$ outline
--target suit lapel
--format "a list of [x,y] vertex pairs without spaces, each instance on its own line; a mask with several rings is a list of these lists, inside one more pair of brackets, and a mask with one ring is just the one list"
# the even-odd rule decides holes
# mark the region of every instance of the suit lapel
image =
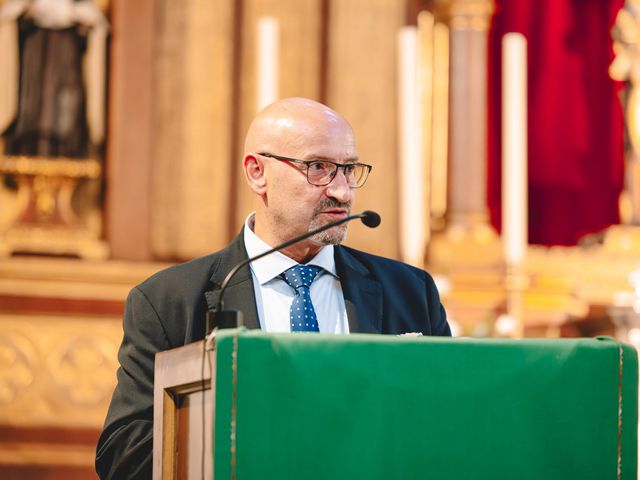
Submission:
[[371,278],[369,270],[360,262],[344,247],[336,246],[334,255],[336,263],[336,270],[339,276],[343,293],[349,326],[350,333],[381,333],[382,317],[382,288],[379,282]]
[[[224,297],[224,310],[234,309],[243,312],[244,326],[251,329],[260,328],[256,305],[252,276],[249,266],[245,266],[239,270],[225,290]],[[220,289],[225,277],[234,266],[247,259],[247,255],[243,239],[242,231],[220,254],[218,263],[213,266],[210,281],[212,288],[204,293],[209,311],[214,309],[220,299]]]

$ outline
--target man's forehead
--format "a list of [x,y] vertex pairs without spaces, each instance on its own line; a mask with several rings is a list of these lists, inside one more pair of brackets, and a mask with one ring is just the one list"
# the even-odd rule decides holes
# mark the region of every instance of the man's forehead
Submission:
[[277,129],[293,129],[295,126],[295,120],[289,117],[279,117],[273,119],[273,126]]
[[293,136],[287,141],[283,142],[283,146],[294,149],[306,158],[332,159],[341,158],[357,158],[355,139],[350,129],[337,129],[331,128],[323,129],[319,128],[317,129],[310,129]]
[[292,130],[299,130],[303,131],[309,129],[316,131],[327,131],[334,132],[351,131],[350,125],[339,115],[329,109],[319,111],[316,109],[303,110],[305,109],[298,109],[294,110],[285,110],[273,116],[270,123],[277,129]]
[[273,139],[280,140],[284,143],[293,144],[300,146],[308,144],[323,143],[329,143],[337,146],[352,147],[355,143],[353,132],[349,124],[343,121],[341,122],[332,117],[325,116],[320,118],[310,118],[300,117],[298,118],[286,117],[275,119],[272,124],[273,128],[269,130],[270,135]]
[[298,155],[315,153],[329,157],[350,157],[355,155],[355,140],[353,130],[347,121],[339,114],[327,106],[308,99],[293,98],[279,101],[267,107],[257,115],[249,129],[245,143],[245,151],[249,152],[261,150],[279,150],[281,154]]

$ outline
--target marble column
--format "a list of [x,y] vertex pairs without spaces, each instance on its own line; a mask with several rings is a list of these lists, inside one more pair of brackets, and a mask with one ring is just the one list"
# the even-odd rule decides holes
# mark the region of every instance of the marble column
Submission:
[[434,234],[428,250],[428,262],[436,268],[453,268],[457,265],[488,267],[500,265],[502,261],[501,248],[499,237],[489,223],[486,188],[487,182],[487,58],[488,31],[494,8],[494,0],[434,0],[430,3],[437,20],[448,24],[450,33],[449,40],[450,56],[449,89],[448,186],[446,223],[443,230]]

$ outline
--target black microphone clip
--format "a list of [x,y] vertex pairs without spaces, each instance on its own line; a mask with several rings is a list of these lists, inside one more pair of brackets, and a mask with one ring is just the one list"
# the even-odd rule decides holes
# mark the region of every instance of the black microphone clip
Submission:
[[222,310],[218,310],[219,306],[217,304],[213,309],[206,312],[206,331],[208,335],[214,328],[223,329],[235,328],[243,326],[244,320],[242,311],[234,309]]

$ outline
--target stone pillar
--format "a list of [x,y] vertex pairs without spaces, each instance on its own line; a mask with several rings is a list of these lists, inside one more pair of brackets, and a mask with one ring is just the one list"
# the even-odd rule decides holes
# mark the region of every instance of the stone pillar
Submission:
[[437,270],[454,268],[458,265],[482,267],[491,267],[501,265],[502,253],[499,238],[489,223],[486,188],[487,182],[487,58],[488,31],[494,8],[494,0],[433,0],[431,3],[436,19],[449,25],[450,33],[449,138],[447,214],[445,228],[440,232],[435,232],[428,250],[428,263]]

